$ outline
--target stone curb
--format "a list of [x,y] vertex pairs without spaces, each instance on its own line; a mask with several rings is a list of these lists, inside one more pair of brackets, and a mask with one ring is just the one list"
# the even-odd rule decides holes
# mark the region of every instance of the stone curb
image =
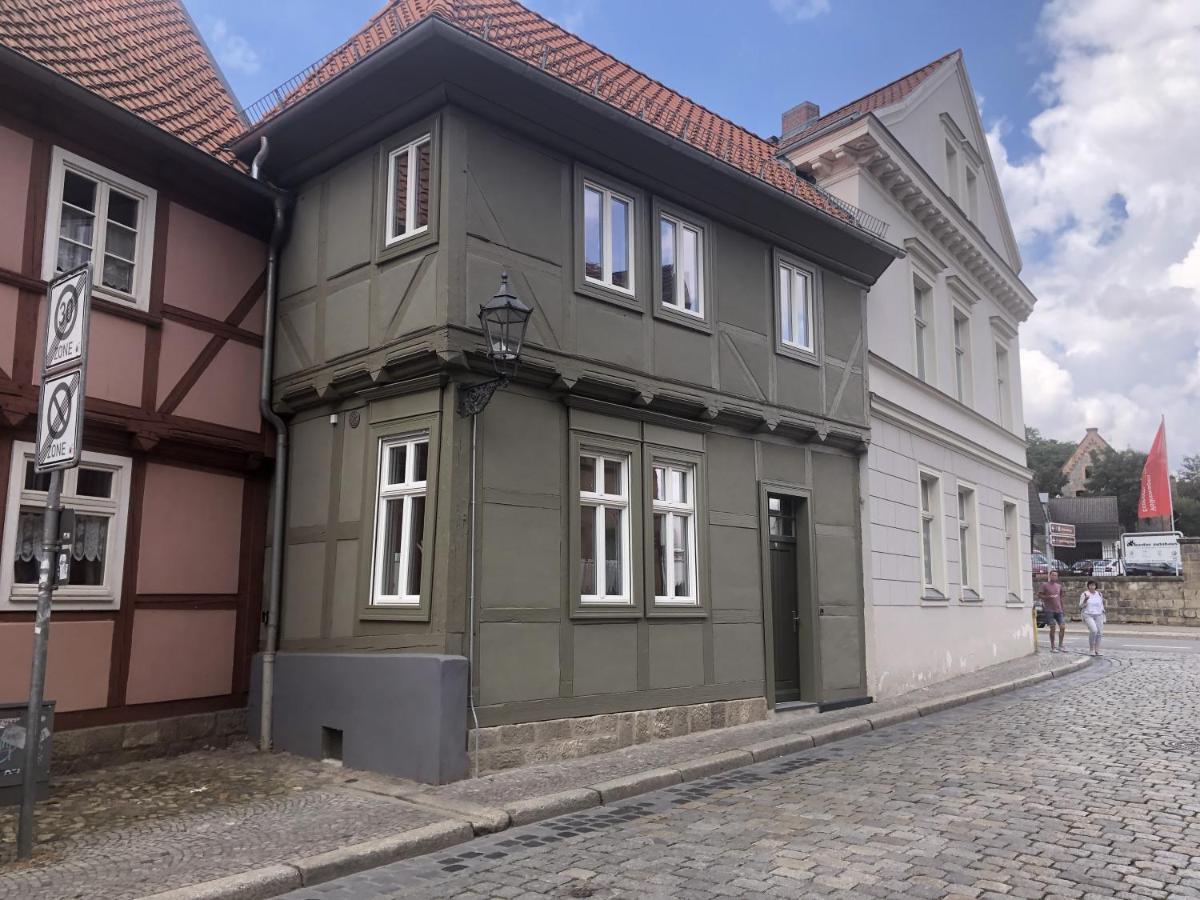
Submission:
[[512,802],[499,809],[439,798],[422,792],[391,794],[407,803],[455,817],[456,821],[442,822],[316,855],[149,896],[142,900],[264,900],[292,890],[469,841],[478,833],[491,833],[618,801],[666,787],[801,751],[1023,688],[1074,672],[1091,664],[1093,657],[1082,657],[1066,664],[986,688],[977,689],[840,722],[655,769],[646,770],[584,788],[568,790]]

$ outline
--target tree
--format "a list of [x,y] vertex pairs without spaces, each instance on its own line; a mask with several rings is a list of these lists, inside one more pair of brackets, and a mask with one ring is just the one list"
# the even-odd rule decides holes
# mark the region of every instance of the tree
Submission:
[[1108,449],[1093,457],[1090,476],[1086,482],[1087,496],[1116,496],[1120,523],[1126,531],[1137,531],[1138,519],[1137,514],[1142,472],[1148,454],[1132,450],[1117,451]]
[[1200,537],[1200,455],[1184,457],[1181,469],[1175,479],[1173,497],[1176,529],[1188,536]]
[[1046,493],[1051,497],[1059,496],[1067,480],[1067,475],[1061,470],[1077,446],[1072,443],[1043,437],[1037,428],[1026,427],[1027,455],[1027,466],[1034,471],[1034,482],[1039,493]]

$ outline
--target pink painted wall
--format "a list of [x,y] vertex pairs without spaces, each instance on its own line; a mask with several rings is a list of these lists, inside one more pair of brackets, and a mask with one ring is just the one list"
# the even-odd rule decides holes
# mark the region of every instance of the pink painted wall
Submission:
[[11,377],[13,368],[16,323],[19,293],[16,288],[6,285],[0,285],[0,367],[6,375]]
[[[93,309],[90,320],[89,353],[87,372],[86,396],[99,398],[133,406],[141,407],[141,398],[146,327],[138,323]],[[35,346],[33,384],[40,384],[40,361],[44,342],[45,306],[44,300],[39,309]]]
[[[105,707],[107,702],[110,659],[113,629],[113,621],[61,621],[52,622],[47,663],[46,697],[57,701],[56,712]],[[32,623],[0,623],[0,702],[21,701],[27,699],[31,669],[33,641]]]
[[30,138],[6,128],[0,127],[0,219],[0,267],[20,272],[23,253],[25,219],[31,166],[33,142]]
[[241,478],[156,463],[147,466],[141,525],[137,589],[139,594],[236,594],[238,587],[243,482]]
[[258,401],[258,387],[261,363],[261,349],[231,339],[221,349],[176,409],[176,414],[258,433],[261,427],[261,418]]
[[160,407],[164,401],[212,338],[212,334],[165,319],[162,326],[157,392],[156,408]]
[[224,321],[265,268],[266,248],[262,242],[173,202],[170,207],[164,302],[169,305],[178,306],[215,319]]
[[235,638],[236,610],[161,610],[142,608],[135,612],[130,667],[127,686],[127,703],[133,704],[223,695],[231,692]]

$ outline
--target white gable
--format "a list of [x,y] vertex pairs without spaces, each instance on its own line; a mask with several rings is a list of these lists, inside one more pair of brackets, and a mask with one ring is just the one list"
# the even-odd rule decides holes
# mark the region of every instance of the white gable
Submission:
[[902,102],[878,111],[877,116],[940,188],[952,197],[1014,271],[1020,271],[1021,261],[989,151],[974,95],[960,55],[945,63]]

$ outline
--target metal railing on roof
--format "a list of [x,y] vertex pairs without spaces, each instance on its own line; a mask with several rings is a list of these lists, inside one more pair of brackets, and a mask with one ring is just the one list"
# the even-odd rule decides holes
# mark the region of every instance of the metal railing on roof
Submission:
[[[307,85],[307,93],[355,66],[368,55],[359,50],[357,43],[353,41],[327,54],[288,79],[245,109],[244,114],[251,129],[298,97],[296,92]],[[636,113],[629,108],[624,95],[633,88],[631,82],[615,86],[606,99],[640,120],[653,121],[665,109],[669,109],[671,120],[660,124],[661,129],[694,146],[690,140],[691,112],[680,127],[676,130],[677,120],[682,111],[671,104],[641,98]],[[882,240],[886,234],[888,223],[834,196],[813,183],[808,182],[813,189],[848,215],[856,226]],[[599,97],[604,81],[604,73],[585,63],[578,68],[560,76],[581,87],[591,84],[589,93]],[[540,54],[539,67],[544,70],[553,62],[557,51],[546,41]],[[732,136],[728,136],[721,152],[709,151],[714,156],[730,164],[734,149]],[[329,62],[340,54],[348,54],[354,58],[345,66],[327,68]],[[389,43],[405,31],[398,19],[394,24],[395,33],[380,45]],[[480,36],[485,42],[490,40],[487,20],[480,30]],[[764,181],[768,161],[764,160],[759,175]],[[790,192],[795,196],[796,190],[794,186]]]

